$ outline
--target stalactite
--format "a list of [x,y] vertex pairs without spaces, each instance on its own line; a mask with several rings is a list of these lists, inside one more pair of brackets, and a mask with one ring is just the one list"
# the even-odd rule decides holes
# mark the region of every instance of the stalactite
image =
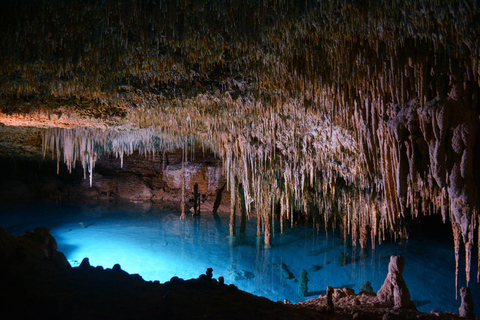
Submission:
[[245,198],[244,194],[243,189],[240,185],[237,189],[237,199],[239,200],[240,218],[240,227],[239,231],[241,235],[246,233],[246,219],[247,221],[246,213]]
[[185,143],[182,150],[182,169],[181,171],[182,179],[181,204],[181,215],[180,219],[183,220],[186,218],[185,209],[185,191],[186,183],[185,168],[186,156],[186,152]]
[[455,297],[457,298],[458,291],[458,287],[459,259],[460,247],[461,235],[461,231],[459,226],[455,224],[452,226],[454,239],[455,260],[455,293],[456,291]]
[[236,234],[236,214],[237,202],[236,191],[235,174],[233,170],[230,170],[229,174],[230,186],[229,184],[230,192],[230,222],[229,227],[230,235],[233,236]]
[[[465,184],[457,190],[452,185],[472,178],[473,148],[477,142],[466,136],[476,137],[478,110],[465,115],[467,127],[463,125],[458,111],[477,105],[480,82],[479,51],[476,41],[478,8],[460,11],[466,5],[456,1],[417,2],[404,3],[399,11],[397,2],[377,1],[367,8],[355,3],[316,1],[302,9],[285,0],[277,0],[279,9],[266,13],[248,5],[245,13],[231,17],[230,2],[212,3],[208,12],[200,12],[166,1],[137,3],[134,11],[121,1],[97,12],[90,3],[76,10],[53,3],[43,15],[26,16],[19,3],[8,3],[18,14],[10,16],[5,9],[0,13],[3,36],[1,40],[0,98],[5,106],[16,100],[15,108],[22,109],[22,101],[34,100],[46,106],[48,118],[69,108],[124,125],[114,130],[87,129],[45,130],[42,146],[45,157],[48,151],[56,158],[59,172],[62,157],[69,171],[80,161],[85,175],[92,179],[96,159],[105,153],[115,153],[123,166],[123,156],[136,151],[147,154],[181,147],[185,154],[199,142],[223,159],[227,177],[238,177],[236,183],[228,182],[232,191],[238,183],[243,186],[247,217],[254,211],[268,232],[274,204],[280,203],[280,222],[283,231],[284,219],[293,225],[293,211],[311,216],[310,204],[315,203],[325,225],[339,223],[362,247],[369,233],[373,244],[388,236],[404,236],[397,221],[409,211],[414,218],[421,210],[425,215],[440,210],[445,222],[449,210],[465,203],[469,208],[451,217],[452,228],[459,228],[469,258],[478,210],[473,190],[479,185]],[[180,33],[175,27],[182,15],[182,26],[199,31],[196,21],[201,21],[202,31]],[[92,35],[84,21],[86,15],[98,28],[99,35]],[[464,200],[456,193],[463,188],[471,193]],[[418,7],[424,6],[436,14],[419,14]],[[465,93],[454,89],[455,80],[464,86]],[[246,26],[240,33],[232,29],[231,25]],[[456,142],[448,141],[450,132],[454,132]],[[79,53],[73,50],[80,44],[85,50]],[[31,46],[34,38],[46,40]],[[70,106],[52,107],[59,102]],[[457,226],[462,218],[469,223]],[[182,213],[185,191],[182,187]],[[155,32],[149,32],[151,25],[155,25]]]

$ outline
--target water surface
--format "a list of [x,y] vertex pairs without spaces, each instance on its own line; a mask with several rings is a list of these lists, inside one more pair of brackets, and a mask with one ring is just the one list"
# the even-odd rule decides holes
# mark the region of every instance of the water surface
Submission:
[[[146,280],[169,281],[174,275],[185,279],[196,278],[211,266],[215,279],[223,275],[227,284],[234,284],[242,290],[277,301],[289,300],[296,302],[324,294],[327,286],[342,287],[347,286],[352,288],[358,293],[365,281],[370,281],[374,291],[378,291],[386,277],[390,255],[395,254],[405,256],[404,277],[414,302],[420,311],[427,312],[433,310],[458,312],[460,302],[455,299],[455,265],[453,245],[451,238],[419,231],[407,240],[377,244],[374,249],[362,250],[358,247],[352,247],[350,241],[344,241],[338,233],[304,227],[291,228],[280,234],[277,229],[273,241],[273,247],[267,250],[263,246],[263,239],[256,236],[256,222],[253,218],[248,222],[246,235],[232,239],[229,235],[228,216],[224,215],[203,214],[200,218],[187,217],[184,221],[179,219],[179,212],[157,209],[133,204],[108,206],[60,205],[18,203],[1,206],[0,225],[13,234],[18,235],[39,226],[49,227],[58,244],[58,250],[64,252],[71,265],[77,267],[84,257],[88,257],[92,265],[110,268],[118,262],[126,272],[139,274]],[[309,280],[307,296],[298,295],[299,277],[301,269],[307,270]],[[480,301],[480,286],[475,280],[477,269],[472,265],[472,289],[474,301]],[[464,285],[464,262],[462,257],[460,268],[459,288]],[[475,305],[476,314],[480,311],[480,302]],[[477,256],[474,252],[472,261],[477,261]]]

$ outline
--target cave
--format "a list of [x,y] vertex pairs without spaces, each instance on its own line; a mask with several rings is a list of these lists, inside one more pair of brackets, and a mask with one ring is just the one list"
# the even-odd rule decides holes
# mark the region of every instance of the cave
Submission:
[[[480,155],[480,47],[480,5],[477,0],[449,1],[388,1],[186,0],[102,1],[20,0],[0,3],[0,199],[1,273],[8,275],[2,291],[10,294],[7,310],[18,310],[17,318],[36,316],[55,318],[162,318],[166,319],[321,318],[329,319],[440,318],[473,317],[460,303],[467,289],[473,296],[473,309],[480,313],[480,229],[479,225]],[[405,259],[404,276],[414,308],[362,304],[367,281],[375,292],[380,292],[391,263],[398,254]],[[334,290],[336,311],[327,303],[329,286]],[[25,302],[33,307],[21,310]]]

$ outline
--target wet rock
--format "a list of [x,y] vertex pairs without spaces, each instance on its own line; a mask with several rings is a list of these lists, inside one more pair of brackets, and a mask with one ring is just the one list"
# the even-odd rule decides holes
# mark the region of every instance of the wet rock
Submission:
[[40,227],[35,229],[31,232],[27,231],[23,236],[14,237],[0,227],[2,231],[0,234],[0,244],[2,244],[0,255],[3,261],[7,261],[11,263],[15,263],[21,261],[28,264],[33,264],[39,261],[42,266],[47,267],[71,267],[63,253],[57,251],[57,244],[55,239],[50,234],[50,230],[45,227]]
[[350,296],[355,294],[355,291],[352,289],[348,287],[345,287],[341,288],[334,288],[333,291],[333,298],[335,299],[339,299],[345,297]]
[[393,305],[397,308],[403,308],[416,309],[414,304],[410,299],[410,294],[402,275],[404,267],[404,258],[401,256],[391,255],[390,261],[388,269],[388,273],[386,279],[384,283],[378,292],[377,297],[379,301]]

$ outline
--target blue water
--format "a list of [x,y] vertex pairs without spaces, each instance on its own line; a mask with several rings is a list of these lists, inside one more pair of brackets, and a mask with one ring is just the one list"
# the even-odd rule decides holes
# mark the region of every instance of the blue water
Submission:
[[[352,246],[336,233],[302,227],[287,229],[283,234],[275,233],[272,248],[265,251],[262,238],[256,236],[256,219],[251,219],[247,225],[247,234],[243,237],[231,238],[229,234],[228,215],[203,214],[200,218],[187,217],[183,222],[179,218],[179,212],[162,210],[140,205],[126,204],[119,206],[56,205],[23,203],[3,205],[0,211],[0,225],[13,234],[18,235],[39,226],[49,227],[58,244],[58,250],[64,252],[72,266],[76,266],[87,256],[93,266],[100,265],[110,269],[116,262],[129,273],[138,273],[146,280],[157,280],[164,282],[175,276],[187,279],[197,277],[212,266],[215,279],[223,275],[227,284],[234,284],[242,290],[277,301],[289,300],[296,303],[325,293],[326,286],[342,287],[349,286],[357,292],[364,282],[370,281],[374,291],[378,291],[386,277],[390,254],[403,255],[405,259],[404,277],[414,302],[420,311],[427,312],[433,310],[457,312],[460,302],[455,299],[455,263],[452,239],[422,234],[397,242],[385,242],[366,252]],[[476,314],[480,313],[480,285],[476,283],[477,255],[474,251],[470,288],[474,297]],[[302,268],[308,272],[308,297],[302,297],[297,294],[298,283],[297,279]],[[458,289],[465,285],[464,260],[462,256]]]

